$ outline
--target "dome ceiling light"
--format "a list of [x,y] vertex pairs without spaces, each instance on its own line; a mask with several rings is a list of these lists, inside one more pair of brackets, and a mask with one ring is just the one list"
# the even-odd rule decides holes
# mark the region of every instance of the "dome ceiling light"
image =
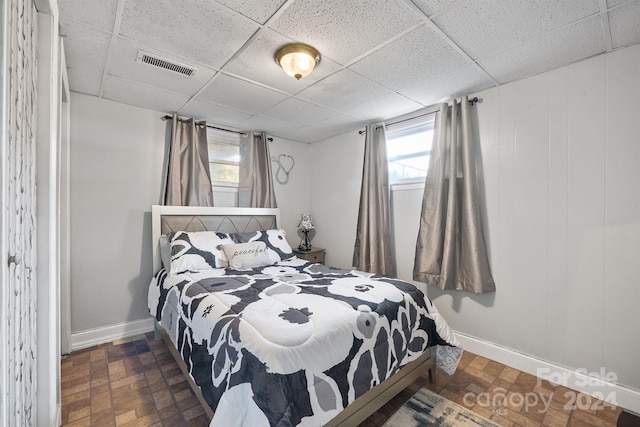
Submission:
[[280,65],[287,74],[297,79],[298,80],[310,74],[313,70],[320,60],[320,54],[316,49],[308,45],[300,43],[295,43],[282,46],[277,52],[275,58],[276,62]]

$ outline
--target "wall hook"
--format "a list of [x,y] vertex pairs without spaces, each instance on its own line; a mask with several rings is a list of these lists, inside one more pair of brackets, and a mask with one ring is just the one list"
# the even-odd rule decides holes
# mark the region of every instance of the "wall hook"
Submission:
[[[285,185],[288,183],[290,173],[293,169],[295,164],[295,160],[292,156],[285,154],[280,154],[277,159],[273,156],[271,156],[271,161],[277,163],[278,167],[275,174],[275,177],[278,183]],[[282,157],[291,159],[291,164],[287,169],[282,163]]]

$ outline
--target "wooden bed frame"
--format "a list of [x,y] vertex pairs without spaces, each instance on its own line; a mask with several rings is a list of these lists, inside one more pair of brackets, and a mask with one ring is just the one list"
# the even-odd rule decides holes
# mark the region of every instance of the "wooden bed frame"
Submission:
[[[158,244],[160,235],[173,231],[198,231],[245,232],[276,228],[280,223],[280,209],[246,208],[222,208],[163,206],[153,205],[152,210],[152,242],[154,275],[161,267],[160,249]],[[428,371],[430,382],[435,382],[435,351],[432,347],[416,360],[406,365],[390,378],[374,387],[353,402],[326,425],[332,427],[344,427],[357,426],[415,380]],[[213,417],[213,411],[203,397],[201,390],[192,379],[185,363],[166,331],[156,322],[156,338],[162,337],[210,419]]]

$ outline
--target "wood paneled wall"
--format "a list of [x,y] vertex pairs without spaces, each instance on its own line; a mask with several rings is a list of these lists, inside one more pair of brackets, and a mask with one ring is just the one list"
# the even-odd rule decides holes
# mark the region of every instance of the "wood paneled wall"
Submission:
[[482,92],[477,110],[482,162],[482,190],[486,198],[486,221],[492,268],[497,288],[496,294],[484,296],[446,294],[430,287],[429,291],[444,315],[458,331],[567,367],[615,373],[621,384],[640,390],[640,375],[634,354],[640,351],[640,334],[635,313],[640,303],[640,265],[631,255],[640,253],[640,160],[640,87],[636,77],[640,71],[640,46],[635,46]]

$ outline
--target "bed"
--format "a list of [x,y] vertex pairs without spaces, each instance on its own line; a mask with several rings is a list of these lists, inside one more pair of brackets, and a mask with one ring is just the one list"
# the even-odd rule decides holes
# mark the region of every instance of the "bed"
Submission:
[[432,381],[436,363],[449,373],[454,371],[462,352],[451,330],[432,304],[416,287],[408,283],[363,272],[333,268],[299,259],[294,256],[281,228],[279,209],[152,206],[152,226],[154,275],[149,288],[149,312],[155,317],[157,333],[165,340],[210,418],[212,426],[356,426],[417,378],[428,372]]

